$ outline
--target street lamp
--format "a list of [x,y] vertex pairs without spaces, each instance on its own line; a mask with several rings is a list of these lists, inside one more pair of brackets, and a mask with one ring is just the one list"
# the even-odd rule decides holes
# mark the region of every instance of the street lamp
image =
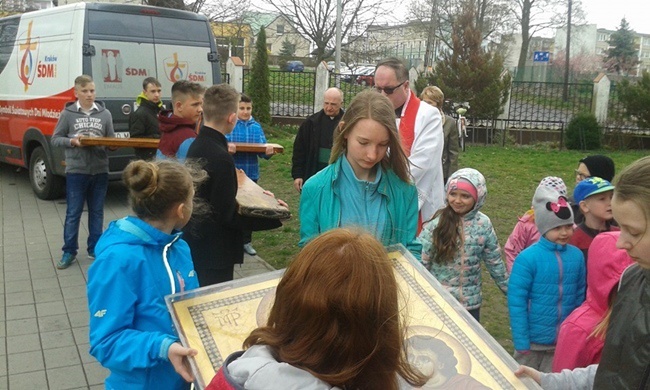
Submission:
[[341,49],[341,24],[342,4],[341,0],[337,0],[336,25],[336,41],[335,46],[336,44],[335,53],[335,73],[340,73]]
[[572,0],[568,0],[567,30],[566,47],[565,72],[564,76],[563,97],[563,101],[568,101],[568,86],[569,80],[570,58],[570,44],[571,28]]

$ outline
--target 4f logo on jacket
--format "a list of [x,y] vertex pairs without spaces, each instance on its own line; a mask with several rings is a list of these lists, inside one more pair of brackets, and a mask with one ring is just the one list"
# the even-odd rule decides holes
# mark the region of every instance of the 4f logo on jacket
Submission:
[[100,318],[104,317],[107,311],[106,309],[101,309],[103,310],[97,310],[99,311],[95,312],[94,317]]

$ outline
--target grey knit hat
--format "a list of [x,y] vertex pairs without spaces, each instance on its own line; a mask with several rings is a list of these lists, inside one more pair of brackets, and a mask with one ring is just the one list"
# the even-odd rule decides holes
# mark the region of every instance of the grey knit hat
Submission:
[[561,196],[567,197],[568,191],[567,193],[567,188],[562,178],[553,176],[547,176],[541,180],[539,186],[543,186],[548,187],[557,190]]
[[[564,182],[561,178],[553,176],[547,176],[541,180],[539,186],[544,186],[554,190],[558,191],[560,195],[568,198],[567,188]],[[531,204],[531,209],[534,205],[534,197]]]
[[550,230],[557,227],[569,224],[573,224],[573,213],[566,196],[561,194],[556,187],[549,185],[549,183],[542,180],[535,192],[533,199],[533,206],[535,217],[535,223],[541,235],[545,234]]

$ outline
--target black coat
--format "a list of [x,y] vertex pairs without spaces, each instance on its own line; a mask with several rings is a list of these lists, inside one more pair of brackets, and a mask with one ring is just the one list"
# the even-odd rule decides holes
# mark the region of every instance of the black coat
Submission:
[[188,150],[187,159],[198,160],[209,177],[200,187],[195,196],[210,205],[210,211],[205,215],[193,217],[184,229],[184,239],[189,243],[195,268],[199,274],[202,270],[221,269],[227,269],[234,265],[243,263],[243,230],[265,230],[281,226],[280,221],[270,219],[243,217],[238,212],[238,205],[236,199],[238,185],[234,161],[227,149],[227,141],[224,135],[209,127],[203,126]]
[[[318,163],[321,133],[325,131],[333,133],[337,126],[343,115],[343,110],[341,109],[338,115],[333,119],[326,115],[322,110],[308,117],[301,125],[295,138],[292,159],[292,179],[302,178],[304,183],[318,171]],[[330,143],[329,148],[333,147]]]
[[605,342],[600,363],[597,370],[593,389],[647,389],[650,384],[648,376],[650,369],[650,270],[644,269],[637,264],[630,267],[622,274],[618,294],[614,302],[605,338]]
[[[140,104],[137,110],[129,116],[129,129],[130,137],[135,138],[160,138],[158,118],[158,114],[161,110],[162,106],[143,98],[138,98]],[[156,148],[135,148],[135,154],[138,159],[149,159],[155,157],[156,152]]]

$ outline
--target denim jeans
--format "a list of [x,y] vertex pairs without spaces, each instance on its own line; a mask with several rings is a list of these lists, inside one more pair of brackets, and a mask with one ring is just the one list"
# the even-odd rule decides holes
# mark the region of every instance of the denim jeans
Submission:
[[88,252],[94,252],[95,246],[101,235],[103,230],[104,202],[108,185],[108,173],[91,175],[89,174],[66,174],[66,198],[67,204],[65,225],[64,226],[64,245],[62,249],[65,253],[77,254],[80,219],[83,211],[84,203],[87,203],[88,209],[88,227],[89,233],[87,243]]

